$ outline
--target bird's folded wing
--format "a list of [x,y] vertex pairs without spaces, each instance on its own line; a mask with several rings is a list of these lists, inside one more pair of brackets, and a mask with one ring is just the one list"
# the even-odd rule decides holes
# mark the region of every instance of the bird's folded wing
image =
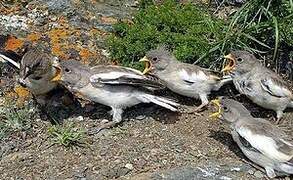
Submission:
[[289,89],[284,82],[278,79],[279,78],[268,77],[266,78],[261,79],[260,84],[261,82],[261,86],[263,89],[264,90],[274,96],[279,97],[284,97],[293,98],[292,92]]
[[108,65],[110,66],[98,66],[94,67],[91,69],[93,73],[91,77],[90,76],[90,81],[93,85],[98,83],[98,84],[119,85],[132,85],[144,87],[158,88],[162,88],[165,86],[164,85],[149,78],[145,76],[139,71],[130,68]]
[[293,158],[293,145],[287,141],[286,141],[277,135],[273,134],[275,130],[271,129],[266,126],[261,127],[254,124],[250,125],[243,125],[237,128],[236,129],[237,133],[251,144],[251,146],[258,150],[259,151],[266,156],[281,162],[286,162]]
[[200,70],[193,71],[190,69],[183,68],[179,70],[178,73],[181,80],[187,83],[194,84],[192,83],[197,83],[202,81],[206,81],[212,79],[216,80],[220,80],[220,78],[219,77],[208,74],[203,71],[199,69]]

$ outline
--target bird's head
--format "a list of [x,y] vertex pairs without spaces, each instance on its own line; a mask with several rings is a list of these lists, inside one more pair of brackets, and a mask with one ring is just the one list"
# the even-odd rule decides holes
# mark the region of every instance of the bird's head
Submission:
[[70,86],[71,87],[81,83],[85,81],[87,81],[88,74],[90,73],[90,68],[78,61],[74,60],[65,60],[59,62],[57,61],[53,63],[53,66],[56,70],[56,72],[54,76],[51,81],[55,82],[57,81],[66,86]]
[[258,61],[254,55],[249,52],[245,51],[232,51],[231,53],[223,57],[228,60],[228,61],[227,65],[222,69],[222,72],[226,72],[228,73],[232,72],[236,72],[240,74],[246,73],[247,72],[252,68],[255,63],[258,63]]
[[143,72],[143,74],[146,74],[152,71],[161,71],[166,69],[169,64],[175,60],[176,60],[174,56],[164,47],[159,47],[159,48],[152,50],[148,51],[146,54],[146,56],[141,59],[140,62],[144,62],[145,64],[145,68]]
[[50,83],[50,79],[53,77],[54,73],[54,69],[52,65],[54,57],[47,53],[43,52],[37,48],[33,48],[27,52],[26,53],[23,57],[20,64],[20,76],[19,81],[21,85],[30,88],[34,88],[30,86],[32,86],[40,84],[44,85],[46,81],[47,82]]
[[232,99],[230,99],[222,97],[222,98],[217,99],[212,101],[212,103],[218,107],[218,112],[212,114],[210,117],[216,117],[220,119],[224,120],[231,123],[236,121],[237,120],[241,117],[244,117],[251,116],[250,112],[240,103]]

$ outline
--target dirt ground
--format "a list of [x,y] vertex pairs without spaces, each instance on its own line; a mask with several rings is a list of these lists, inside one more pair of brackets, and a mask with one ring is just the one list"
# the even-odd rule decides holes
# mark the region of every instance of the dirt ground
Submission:
[[[51,126],[49,122],[38,119],[33,119],[33,127],[28,131],[14,133],[1,142],[0,179],[134,179],[234,179],[252,179],[265,178],[265,175],[245,162],[245,158],[231,137],[229,127],[220,121],[208,117],[215,109],[210,107],[199,115],[184,113],[174,113],[151,104],[144,104],[128,109],[124,115],[124,122],[118,126],[101,132],[95,135],[86,135],[82,144],[68,148],[58,145],[54,145],[48,133],[48,128]],[[82,114],[74,114],[69,118],[65,119],[63,123],[73,123],[75,128],[81,128],[88,130],[97,126],[101,120],[111,118],[106,112],[110,109],[101,105],[95,105],[90,112]],[[180,97],[168,92],[171,97],[178,99],[189,109],[199,102],[189,98]],[[292,112],[286,114],[282,125],[292,130]],[[249,105],[251,110],[259,114],[274,115],[269,111],[263,111],[258,107]],[[224,88],[221,93],[229,93]]]
[[[265,174],[251,166],[231,138],[229,127],[220,121],[207,117],[214,111],[213,107],[209,107],[199,115],[184,113],[173,113],[152,104],[141,104],[125,111],[124,120],[119,126],[106,130],[94,135],[85,134],[82,143],[68,148],[54,143],[48,131],[52,125],[42,114],[46,112],[31,105],[36,114],[31,120],[31,127],[27,130],[12,132],[0,141],[0,179],[61,179],[97,180],[104,179],[129,179],[134,180],[155,179],[182,180],[205,179],[220,179],[224,180],[237,179],[266,179]],[[32,45],[41,44],[54,55],[62,59],[75,58],[89,64],[99,64],[107,62],[104,44],[104,38],[111,30],[111,25],[122,19],[129,19],[132,11],[136,10],[136,1],[132,0],[114,1],[98,1],[86,0],[82,1],[58,0],[31,0],[26,2],[19,0],[17,6],[8,1],[0,1],[0,50],[5,47],[6,50],[19,51],[28,40]],[[44,109],[52,114],[56,113],[64,118],[63,125],[73,124],[74,128],[88,130],[97,127],[102,120],[111,118],[107,112],[110,108],[100,105],[90,105],[83,108],[78,106],[62,108]],[[0,106],[7,92],[11,91],[15,87],[18,72],[0,64]],[[255,117],[262,117],[273,121],[274,113],[255,106],[244,97],[237,97],[237,99],[245,104]],[[175,95],[169,92],[162,92],[161,95],[178,99],[180,103],[189,108],[199,105],[199,101]],[[285,113],[281,126],[293,137],[292,127],[293,111]],[[213,93],[209,99],[219,96],[230,96],[236,99],[237,93],[227,86],[218,93]],[[11,35],[9,41],[6,46],[2,43],[1,35]],[[30,104],[34,104],[30,98]]]

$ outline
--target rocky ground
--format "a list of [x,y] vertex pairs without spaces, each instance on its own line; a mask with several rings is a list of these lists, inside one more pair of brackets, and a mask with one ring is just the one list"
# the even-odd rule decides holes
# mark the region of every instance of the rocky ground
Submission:
[[[221,179],[225,180],[234,179],[266,179],[265,174],[250,165],[230,136],[229,129],[226,124],[208,117],[213,111],[212,107],[202,112],[200,116],[194,114],[178,113],[172,113],[155,105],[141,105],[128,109],[125,114],[125,121],[119,126],[94,135],[83,134],[78,143],[69,147],[60,146],[52,137],[51,123],[41,116],[42,112],[37,108],[32,100],[17,94],[16,83],[17,71],[6,65],[0,64],[1,73],[0,114],[4,108],[7,98],[14,99],[18,106],[24,106],[28,108],[28,113],[33,115],[27,123],[28,128],[11,132],[2,138],[0,145],[0,179],[134,179],[175,179]],[[75,58],[91,65],[95,64],[112,63],[108,59],[104,44],[105,37],[111,32],[112,25],[118,21],[131,21],[131,13],[137,9],[137,1],[129,0],[114,1],[90,0],[83,1],[75,0],[46,0],[31,0],[26,2],[19,1],[15,2],[7,1],[0,2],[0,32],[2,39],[0,37],[0,48],[17,52],[21,54],[24,47],[34,45],[38,45],[62,59]],[[83,108],[79,107],[72,112],[63,122],[64,126],[71,124],[74,130],[88,130],[98,126],[103,119],[109,119],[108,108],[101,105],[88,105]],[[274,113],[255,106],[241,96],[239,100],[247,105],[254,116],[273,119]],[[168,92],[162,94],[178,99],[181,103],[190,108],[200,103]],[[292,112],[287,112],[284,116],[284,120],[281,126],[287,128],[292,135]],[[219,92],[220,95],[234,96],[235,92],[226,87]],[[3,121],[1,113],[0,120]]]

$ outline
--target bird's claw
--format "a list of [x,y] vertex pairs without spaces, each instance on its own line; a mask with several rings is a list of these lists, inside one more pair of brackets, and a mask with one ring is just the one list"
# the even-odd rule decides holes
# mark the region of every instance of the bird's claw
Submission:
[[193,114],[198,116],[202,116],[202,114],[197,112],[199,111],[196,109],[192,109],[188,107],[182,107],[182,110],[181,108],[179,112],[182,113]]
[[88,130],[87,134],[88,132],[88,135],[92,135],[97,134],[102,130],[103,130],[103,129],[99,127],[100,128],[93,128],[89,130]]
[[221,110],[220,101],[219,99],[215,99],[210,102],[215,105],[217,108],[218,106],[218,111],[213,113],[210,115],[208,116],[211,118],[219,118],[221,114]]
[[91,135],[97,134],[101,131],[105,129],[107,129],[111,128],[117,124],[117,122],[113,121],[109,122],[102,122],[102,123],[98,128],[94,128],[94,129],[88,131],[88,134]]

